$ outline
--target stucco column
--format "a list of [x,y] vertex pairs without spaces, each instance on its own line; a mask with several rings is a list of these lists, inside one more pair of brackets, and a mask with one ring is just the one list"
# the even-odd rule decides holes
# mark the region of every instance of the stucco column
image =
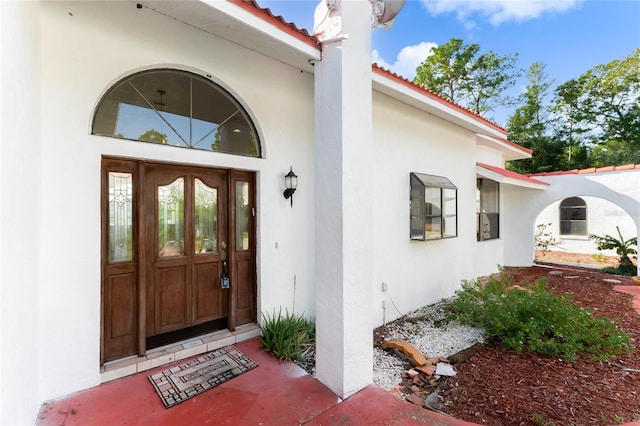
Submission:
[[370,58],[371,34],[371,5],[368,0],[348,0],[341,3],[342,36],[323,43],[322,60],[315,65],[315,183],[316,328],[317,337],[316,354],[317,378],[339,396],[347,397],[372,382],[372,232],[372,149],[372,75]]

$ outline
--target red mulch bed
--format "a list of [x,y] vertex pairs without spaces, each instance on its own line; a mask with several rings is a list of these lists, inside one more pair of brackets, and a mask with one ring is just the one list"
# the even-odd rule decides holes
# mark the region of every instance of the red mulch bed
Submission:
[[[474,423],[490,425],[597,425],[617,424],[640,420],[640,351],[636,350],[629,354],[615,356],[607,362],[592,361],[583,357],[573,363],[530,353],[519,353],[498,347],[488,347],[456,366],[457,375],[447,380],[442,395],[444,404],[440,409],[451,416]],[[640,315],[631,308],[632,296],[614,291],[613,285],[634,285],[629,277],[610,275],[591,269],[575,267],[558,267],[562,275],[548,274],[552,269],[536,266],[525,268],[505,268],[515,277],[514,284],[520,281],[533,282],[544,276],[548,287],[559,293],[570,293],[577,304],[596,309],[596,315],[603,315],[615,320],[620,328],[631,336],[634,347],[640,342]],[[622,283],[609,283],[603,279],[619,279]]]

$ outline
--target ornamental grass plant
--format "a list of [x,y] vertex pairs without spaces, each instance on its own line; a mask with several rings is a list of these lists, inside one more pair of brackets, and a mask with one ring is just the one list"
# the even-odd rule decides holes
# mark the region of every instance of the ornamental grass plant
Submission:
[[313,322],[307,319],[301,314],[293,314],[286,311],[283,313],[281,309],[276,313],[263,315],[261,344],[265,351],[269,352],[281,360],[291,360],[298,363],[304,363],[311,356],[313,356],[315,345],[315,326]]

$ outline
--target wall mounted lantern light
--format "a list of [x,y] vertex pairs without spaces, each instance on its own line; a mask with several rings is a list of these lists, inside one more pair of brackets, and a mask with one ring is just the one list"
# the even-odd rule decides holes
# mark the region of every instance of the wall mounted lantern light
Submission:
[[283,194],[285,199],[290,199],[291,203],[291,208],[293,204],[293,195],[295,192],[297,187],[298,181],[297,175],[292,171],[291,167],[290,170],[285,176],[285,190]]

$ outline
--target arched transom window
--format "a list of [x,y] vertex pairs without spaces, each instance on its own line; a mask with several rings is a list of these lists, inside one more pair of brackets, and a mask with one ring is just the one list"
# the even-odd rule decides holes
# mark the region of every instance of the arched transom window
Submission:
[[98,106],[94,117],[92,130],[93,134],[179,147],[215,151],[248,156],[261,157],[261,150],[254,125],[243,108],[227,91],[204,77],[189,72],[167,69],[140,72],[128,77],[115,84],[104,96]]
[[587,236],[587,207],[586,203],[582,198],[576,197],[571,197],[563,200],[560,204],[560,235],[566,235]]

